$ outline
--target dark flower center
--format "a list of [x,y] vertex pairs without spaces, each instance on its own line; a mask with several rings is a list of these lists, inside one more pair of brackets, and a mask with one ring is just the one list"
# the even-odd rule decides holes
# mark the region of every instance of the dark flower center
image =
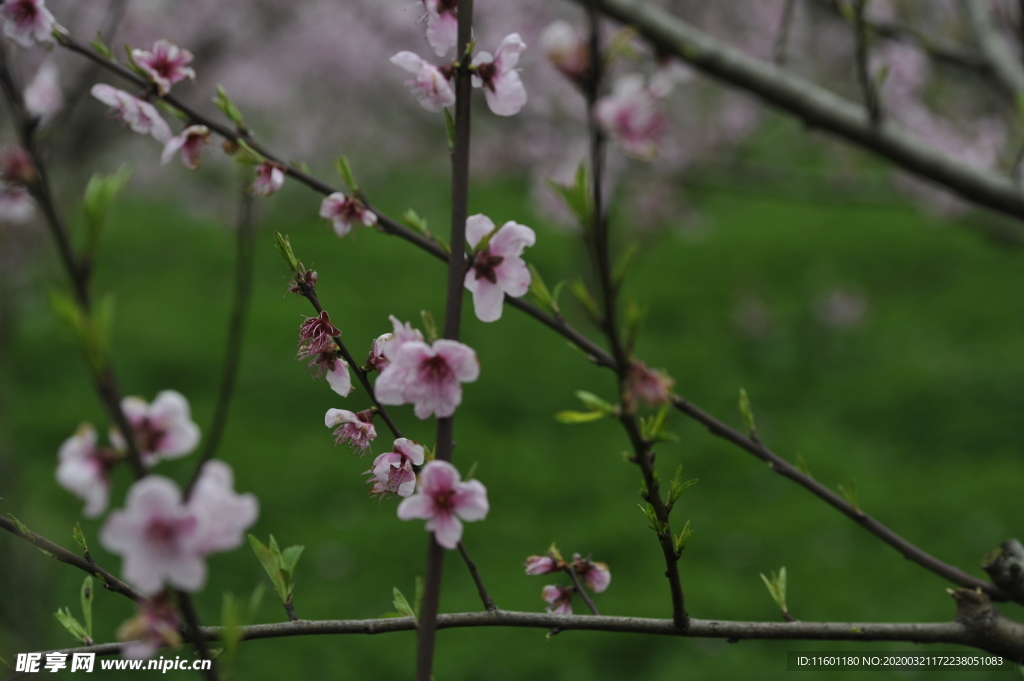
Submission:
[[486,279],[493,284],[497,282],[495,270],[505,259],[501,256],[497,256],[491,255],[489,249],[485,249],[476,255],[472,266],[475,272],[475,278],[478,280],[482,278]]

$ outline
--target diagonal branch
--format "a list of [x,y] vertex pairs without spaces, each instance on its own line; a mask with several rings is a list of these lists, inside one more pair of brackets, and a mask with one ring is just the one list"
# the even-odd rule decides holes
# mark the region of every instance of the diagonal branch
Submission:
[[757,95],[773,105],[805,121],[809,126],[820,128],[891,161],[906,171],[944,186],[981,206],[1024,220],[1024,194],[1009,177],[995,172],[973,168],[959,158],[942,153],[890,119],[876,127],[871,125],[867,109],[775,65],[750,56],[643,0],[571,0],[586,7],[592,1],[605,14],[636,29],[644,38],[662,52],[676,55],[708,74],[724,82]]
[[990,12],[990,4],[977,0],[962,0],[979,46],[992,71],[1009,94],[1015,98],[1024,91],[1024,66],[1013,53],[1009,43],[992,23]]

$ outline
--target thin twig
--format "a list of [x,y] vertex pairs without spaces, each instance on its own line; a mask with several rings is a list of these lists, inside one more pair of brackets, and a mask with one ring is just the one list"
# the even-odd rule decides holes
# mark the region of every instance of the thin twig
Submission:
[[571,563],[565,570],[570,577],[574,585],[575,592],[581,597],[588,608],[595,617],[600,615],[596,605],[587,593],[584,587],[580,581],[573,565]]
[[191,595],[179,589],[176,593],[180,610],[188,628],[188,639],[194,643],[200,659],[212,661],[209,668],[201,670],[204,677],[209,681],[217,681],[219,677],[217,669],[216,661],[211,658],[207,639],[203,631]]
[[868,0],[855,0],[853,5],[855,38],[855,57],[858,79],[871,125],[876,128],[882,123],[882,113],[878,91],[870,70],[868,52],[868,38],[864,14]]
[[236,247],[235,280],[232,308],[223,362],[220,388],[211,426],[205,444],[185,493],[186,500],[200,476],[203,464],[214,457],[226,426],[228,413],[235,387],[243,348],[246,324],[251,301],[255,248],[256,224],[252,193],[245,191],[250,179],[243,175],[236,224]]
[[460,541],[458,544],[458,548],[464,560],[478,590],[478,593],[486,611],[494,611],[498,609],[486,588],[479,574],[478,569],[466,550],[464,543]]
[[583,231],[588,234],[601,293],[602,313],[601,325],[612,350],[619,389],[621,409],[619,420],[626,431],[634,453],[633,459],[640,469],[644,482],[644,497],[653,509],[658,521],[657,535],[666,566],[665,574],[670,586],[673,620],[683,631],[689,624],[678,566],[679,554],[675,548],[668,509],[660,493],[652,446],[643,436],[632,403],[629,386],[630,367],[629,352],[622,340],[617,311],[617,286],[613,281],[608,220],[603,197],[605,137],[597,120],[596,111],[602,78],[599,15],[595,6],[591,4],[588,8],[590,35],[591,68],[584,89],[587,102],[591,168],[592,224]]
[[786,63],[789,40],[794,17],[796,0],[785,0],[785,3],[782,14],[774,51],[774,60],[776,64],[783,65]]

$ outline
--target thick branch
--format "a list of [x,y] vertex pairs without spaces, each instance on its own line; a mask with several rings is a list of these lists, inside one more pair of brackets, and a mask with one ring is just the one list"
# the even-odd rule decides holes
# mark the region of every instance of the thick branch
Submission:
[[660,51],[677,55],[713,77],[757,95],[773,105],[798,117],[811,126],[823,129],[893,162],[904,170],[942,185],[979,205],[1024,220],[1024,194],[1010,178],[994,172],[972,168],[961,159],[940,152],[891,120],[887,120],[877,127],[872,126],[866,109],[773,64],[752,57],[689,24],[642,0],[571,0],[585,6],[592,2],[604,13],[634,28]]
[[1008,42],[992,23],[990,12],[991,4],[976,0],[963,0],[971,24],[979,45],[992,71],[1009,94],[1014,98],[1020,93],[1024,92],[1024,67],[1013,53]]

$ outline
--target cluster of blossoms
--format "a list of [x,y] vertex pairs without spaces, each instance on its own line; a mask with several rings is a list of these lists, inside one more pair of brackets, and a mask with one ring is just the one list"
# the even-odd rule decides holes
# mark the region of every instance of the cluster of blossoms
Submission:
[[[111,512],[100,530],[99,539],[106,549],[123,557],[123,576],[151,599],[142,605],[139,614],[119,629],[119,638],[132,641],[123,650],[126,657],[150,657],[159,646],[179,643],[179,623],[172,598],[163,590],[169,586],[191,592],[201,589],[206,580],[205,557],[212,553],[234,549],[242,543],[245,530],[255,522],[259,507],[254,495],[234,493],[232,470],[226,463],[214,460],[204,464],[190,495],[186,499],[175,482],[163,476],[147,475],[135,482],[128,491],[125,508]],[[129,437],[147,468],[161,460],[184,457],[198,446],[201,431],[191,418],[188,401],[178,392],[168,390],[160,392],[151,404],[135,396],[123,399],[120,406],[131,431],[128,435],[112,428],[109,447],[99,446],[96,430],[91,424],[84,424],[60,446],[56,476],[59,484],[86,501],[84,516],[99,517],[108,507],[112,469],[125,460]]]
[[[488,52],[480,52],[473,56],[468,68],[472,75],[472,86],[483,89],[488,106],[495,115],[510,116],[517,114],[527,102],[527,94],[517,69],[519,59],[526,46],[518,33],[511,33],[502,40],[493,55]],[[456,61],[438,66],[409,51],[402,51],[390,58],[393,64],[414,75],[404,84],[426,110],[436,112],[454,104],[456,97],[450,81],[462,66],[456,56]],[[427,39],[437,56],[444,57],[449,50],[457,46],[457,4],[450,0],[423,0],[427,13]]]
[[[153,403],[149,404],[137,397],[128,397],[121,401],[121,409],[132,430],[131,436],[145,466],[152,467],[160,460],[179,458],[192,452],[199,443],[200,435],[198,426],[191,420],[189,404],[182,394],[168,389],[159,393]],[[90,424],[82,424],[77,432],[63,443],[59,450],[56,477],[59,484],[86,502],[85,517],[97,517],[106,510],[109,498],[111,470],[124,460],[128,446],[123,434],[114,429],[109,434],[112,447],[99,447],[96,429]]]
[[[581,557],[579,553],[574,554],[571,562],[565,561],[556,546],[552,545],[546,554],[529,556],[525,561],[526,575],[540,575],[561,572],[575,575],[576,580],[595,593],[600,593],[606,590],[610,583],[611,577],[608,566],[601,562],[592,561],[589,557]],[[542,588],[542,598],[548,603],[547,612],[562,615],[572,614],[572,599],[576,592],[576,586],[547,585]]]
[[[600,98],[595,105],[595,117],[605,133],[617,142],[624,153],[640,160],[651,160],[657,156],[659,146],[668,128],[668,120],[661,102],[672,90],[676,84],[691,78],[691,71],[676,60],[667,60],[658,66],[649,80],[634,72],[617,78],[610,93]],[[586,87],[593,74],[590,47],[587,37],[564,21],[557,21],[547,27],[540,37],[541,49],[554,67],[580,88]]]

